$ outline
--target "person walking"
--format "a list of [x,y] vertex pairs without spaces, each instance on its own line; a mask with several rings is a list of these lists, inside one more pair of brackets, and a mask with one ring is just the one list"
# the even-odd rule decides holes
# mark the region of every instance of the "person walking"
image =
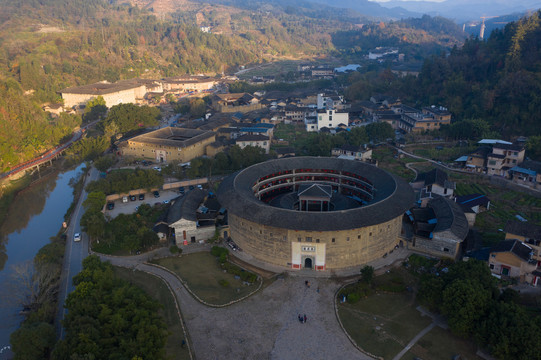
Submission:
[[305,315],[304,313],[303,319],[303,323],[306,323],[307,319],[306,313]]

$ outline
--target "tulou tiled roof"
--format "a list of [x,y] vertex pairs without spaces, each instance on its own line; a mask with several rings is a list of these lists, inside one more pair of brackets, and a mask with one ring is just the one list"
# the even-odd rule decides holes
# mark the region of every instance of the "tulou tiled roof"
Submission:
[[[321,231],[333,231],[358,228],[366,226],[376,225],[393,219],[404,214],[414,203],[414,196],[412,188],[404,181],[387,172],[372,165],[355,161],[323,157],[294,157],[271,160],[251,166],[224,179],[218,190],[218,200],[227,209],[229,213],[260,224],[296,230]],[[357,208],[320,213],[316,212],[301,212],[293,210],[274,207],[258,200],[254,195],[252,188],[262,176],[294,169],[322,169],[344,171],[361,175],[374,185],[374,198],[365,205]]]

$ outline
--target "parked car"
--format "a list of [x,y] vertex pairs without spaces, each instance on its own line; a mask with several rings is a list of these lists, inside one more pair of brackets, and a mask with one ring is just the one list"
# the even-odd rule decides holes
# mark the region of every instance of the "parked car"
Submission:
[[122,202],[125,203],[129,202],[128,201],[128,197],[126,196],[125,196],[122,198]]
[[79,233],[75,233],[74,236],[74,241],[77,242],[81,241],[81,234]]
[[145,199],[145,195],[143,194],[139,194],[139,200],[144,200]]
[[179,189],[179,193],[182,194],[186,193],[185,192],[185,188],[184,187],[180,187]]
[[161,172],[161,168],[156,166],[154,167],[153,168],[153,169],[159,172]]
[[130,201],[136,201],[136,199],[137,199],[135,195],[130,195],[129,197]]
[[164,200],[163,202],[164,204],[168,204],[169,202],[169,200]]
[[114,203],[111,202],[107,204],[107,209],[109,210],[113,210],[114,208]]
[[197,187],[198,189],[202,190],[203,188],[201,184],[198,184]]
[[160,196],[159,192],[158,191],[154,191],[153,193],[155,198],[159,198]]
[[189,187],[189,190],[193,190],[194,188],[193,184],[192,186],[191,184]]

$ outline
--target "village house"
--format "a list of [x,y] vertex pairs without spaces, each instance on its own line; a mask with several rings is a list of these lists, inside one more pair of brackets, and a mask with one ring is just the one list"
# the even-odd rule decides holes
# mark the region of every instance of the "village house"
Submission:
[[349,125],[349,112],[339,112],[335,110],[317,110],[317,129],[318,131],[325,127],[330,129],[337,128],[340,124]]
[[277,158],[289,157],[293,157],[296,155],[295,152],[295,148],[291,147],[280,147],[275,149],[275,151],[277,155]]
[[284,112],[286,123],[301,123],[304,121],[307,110],[307,108],[305,107],[301,107],[294,105],[286,105]]
[[227,94],[214,94],[212,101],[212,106],[216,111],[225,112],[242,112],[242,113],[261,109],[263,106],[259,101],[259,99],[247,93],[229,93]]
[[507,172],[509,169],[522,163],[524,159],[525,151],[524,147],[520,145],[506,144],[494,144],[492,148],[492,152],[487,155],[487,174],[492,175],[507,176]]
[[541,162],[534,161],[530,160],[526,160],[519,166],[515,166],[508,170],[508,174],[511,180],[515,183],[531,187],[536,188],[541,184]]
[[411,183],[412,188],[418,192],[418,199],[423,207],[428,201],[436,196],[442,196],[450,199],[453,196],[456,184],[448,179],[448,174],[444,171],[437,168],[427,172],[418,174],[417,178]]
[[490,200],[485,195],[479,194],[468,194],[470,195],[458,196],[455,197],[455,202],[459,204],[462,208],[468,221],[470,229],[474,226],[477,214],[486,211],[490,210]]
[[187,245],[190,243],[201,242],[206,241],[214,236],[216,228],[215,225],[216,213],[209,213],[204,204],[208,194],[204,191],[197,188],[188,192],[183,201],[176,201],[169,209],[167,220],[169,227],[173,229],[175,238],[176,246]]
[[501,241],[491,249],[489,256],[489,266],[492,273],[501,276],[512,278],[518,278],[522,282],[528,282],[535,286],[538,284],[539,277],[535,260],[532,260],[532,248],[520,241],[515,239]]
[[520,241],[526,244],[532,248],[532,259],[537,262],[537,266],[541,266],[541,226],[527,222],[524,222],[516,220],[509,220],[504,227],[505,237],[506,240],[511,240],[515,239]]
[[465,164],[466,168],[478,172],[485,172],[489,175],[495,175],[505,177],[511,177],[510,169],[514,168],[520,172],[520,165],[524,162],[525,150],[523,144],[514,144],[499,140],[484,139],[478,142],[481,146],[472,153],[468,155]]
[[248,146],[264,148],[266,154],[270,153],[270,140],[268,136],[260,135],[255,135],[247,134],[239,137],[235,140],[235,144],[239,146],[242,150],[243,149]]
[[203,92],[208,91],[214,88],[217,84],[217,80],[209,77],[195,76],[184,76],[182,77],[170,77],[162,79],[163,85],[163,89],[168,92],[173,93],[199,92]]
[[372,150],[365,147],[345,144],[340,147],[332,149],[331,154],[334,157],[345,159],[355,160],[369,162],[372,158]]
[[426,207],[415,207],[406,212],[407,218],[412,222],[413,228],[413,235],[411,241],[412,249],[418,251],[434,256],[456,259],[461,256],[461,246],[468,234],[469,229],[468,222],[460,206],[452,200],[439,196],[429,200]]
[[326,67],[320,66],[322,67],[313,68],[311,69],[311,73],[312,77],[330,78],[334,77],[335,73],[334,72],[334,68],[330,67]]

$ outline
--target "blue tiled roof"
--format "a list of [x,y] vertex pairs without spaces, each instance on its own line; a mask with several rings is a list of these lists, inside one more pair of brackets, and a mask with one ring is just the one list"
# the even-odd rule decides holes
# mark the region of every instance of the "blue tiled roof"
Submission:
[[509,171],[522,173],[527,174],[534,177],[537,175],[536,171],[535,171],[528,169],[522,168],[518,166],[512,167]]

